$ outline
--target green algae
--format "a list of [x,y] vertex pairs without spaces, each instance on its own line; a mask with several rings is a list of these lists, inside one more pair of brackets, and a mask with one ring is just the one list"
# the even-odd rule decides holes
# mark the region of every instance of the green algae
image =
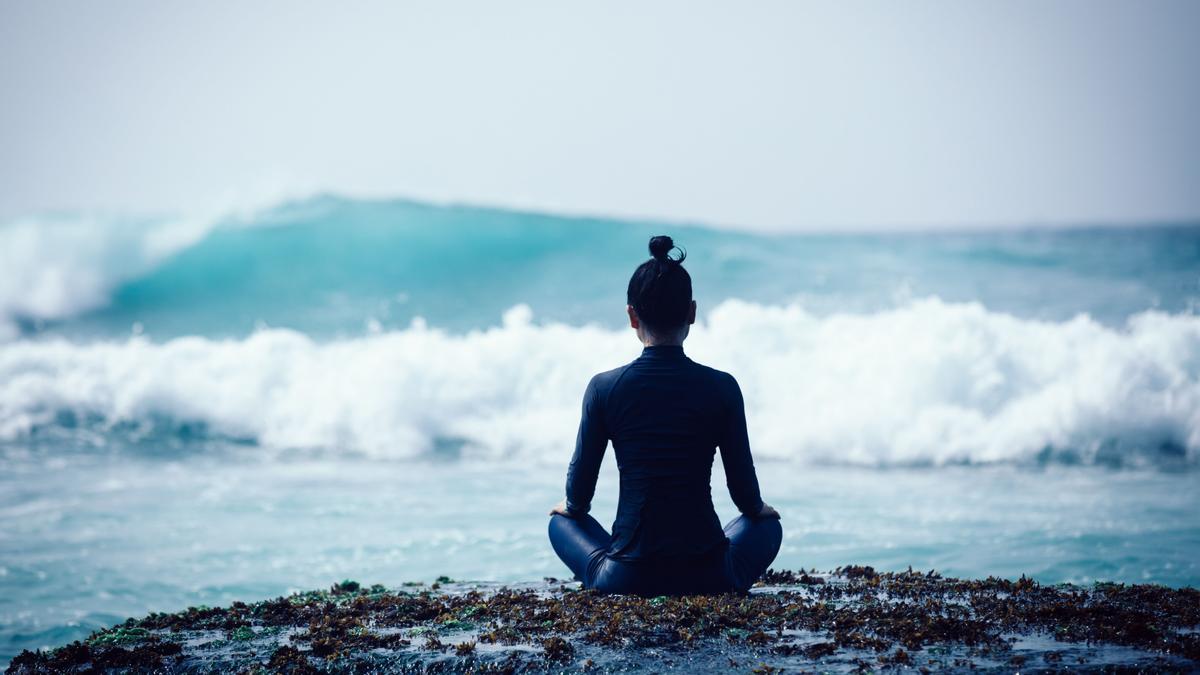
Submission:
[[147,629],[135,627],[131,628],[121,627],[117,627],[95,633],[84,642],[93,647],[108,646],[121,646],[137,644],[145,641],[153,637]]
[[253,640],[258,636],[250,626],[240,626],[229,634],[229,640],[243,642]]

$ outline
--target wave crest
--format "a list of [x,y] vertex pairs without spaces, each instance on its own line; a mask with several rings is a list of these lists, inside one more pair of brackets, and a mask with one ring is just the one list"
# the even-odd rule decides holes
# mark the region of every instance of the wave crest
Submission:
[[20,324],[67,318],[108,305],[113,290],[123,282],[144,273],[172,254],[198,241],[213,225],[209,219],[118,221],[110,219],[74,216],[16,220],[0,225],[0,301],[0,341],[20,334]]
[[[1033,321],[988,311],[983,306],[928,299],[877,314],[816,316],[797,306],[769,306],[734,300],[720,304],[694,330],[686,348],[693,359],[733,373],[743,386],[756,457],[792,460],[876,464],[1027,461],[1051,453],[1093,463],[1166,452],[1193,464],[1200,452],[1200,317],[1150,312],[1134,315],[1122,329],[1108,328],[1084,315],[1059,323]],[[450,448],[467,457],[522,457],[562,462],[570,455],[582,392],[589,375],[635,358],[638,348],[629,332],[534,321],[527,306],[512,307],[499,327],[456,335],[428,328],[420,320],[405,329],[322,343],[290,330],[266,329],[236,341],[188,337],[157,343],[137,336],[121,342],[18,341],[0,346],[0,438],[18,442],[64,426],[64,420],[87,420],[91,432],[154,427],[163,420],[204,429],[206,434],[251,439],[268,448],[315,448],[409,458]]]

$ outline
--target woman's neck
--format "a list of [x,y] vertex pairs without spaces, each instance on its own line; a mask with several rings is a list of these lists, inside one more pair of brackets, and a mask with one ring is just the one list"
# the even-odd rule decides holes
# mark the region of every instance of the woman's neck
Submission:
[[666,346],[681,346],[689,333],[688,326],[671,336],[659,336],[639,328],[638,333],[639,339],[645,347]]

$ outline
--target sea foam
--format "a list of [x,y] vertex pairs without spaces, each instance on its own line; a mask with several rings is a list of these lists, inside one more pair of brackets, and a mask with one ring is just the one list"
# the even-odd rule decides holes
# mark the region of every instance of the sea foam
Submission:
[[[755,456],[784,460],[867,464],[1020,462],[1051,456],[1086,462],[1122,462],[1165,454],[1193,464],[1200,455],[1200,317],[1149,311],[1114,329],[1082,315],[1065,322],[1040,322],[989,311],[980,305],[926,298],[880,313],[816,315],[797,305],[766,305],[734,300],[720,304],[695,326],[686,346],[692,359],[735,374],[743,388]],[[536,321],[527,306],[510,308],[499,326],[457,335],[430,328],[418,319],[405,329],[321,342],[287,329],[262,329],[242,339],[179,338],[159,343],[137,336],[121,341],[20,340],[0,346],[0,437],[13,443],[50,433],[148,434],[187,426],[209,436],[247,439],[266,449],[306,448],[403,458],[448,452],[466,458],[516,457],[561,463],[571,452],[583,388],[591,374],[630,361],[640,351],[630,331]]]

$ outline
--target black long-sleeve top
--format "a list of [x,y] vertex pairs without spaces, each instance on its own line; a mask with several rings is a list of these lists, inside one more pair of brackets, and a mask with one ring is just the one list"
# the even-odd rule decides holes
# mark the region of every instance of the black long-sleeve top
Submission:
[[608,441],[612,440],[620,475],[620,496],[608,554],[623,560],[701,555],[726,542],[712,502],[710,483],[715,449],[719,447],[731,497],[742,514],[757,515],[763,506],[750,450],[742,394],[732,375],[696,363],[686,357],[681,346],[654,346],[645,348],[640,357],[628,365],[594,376],[586,389],[576,447],[567,473],[567,511],[574,516],[589,511],[599,470]]

